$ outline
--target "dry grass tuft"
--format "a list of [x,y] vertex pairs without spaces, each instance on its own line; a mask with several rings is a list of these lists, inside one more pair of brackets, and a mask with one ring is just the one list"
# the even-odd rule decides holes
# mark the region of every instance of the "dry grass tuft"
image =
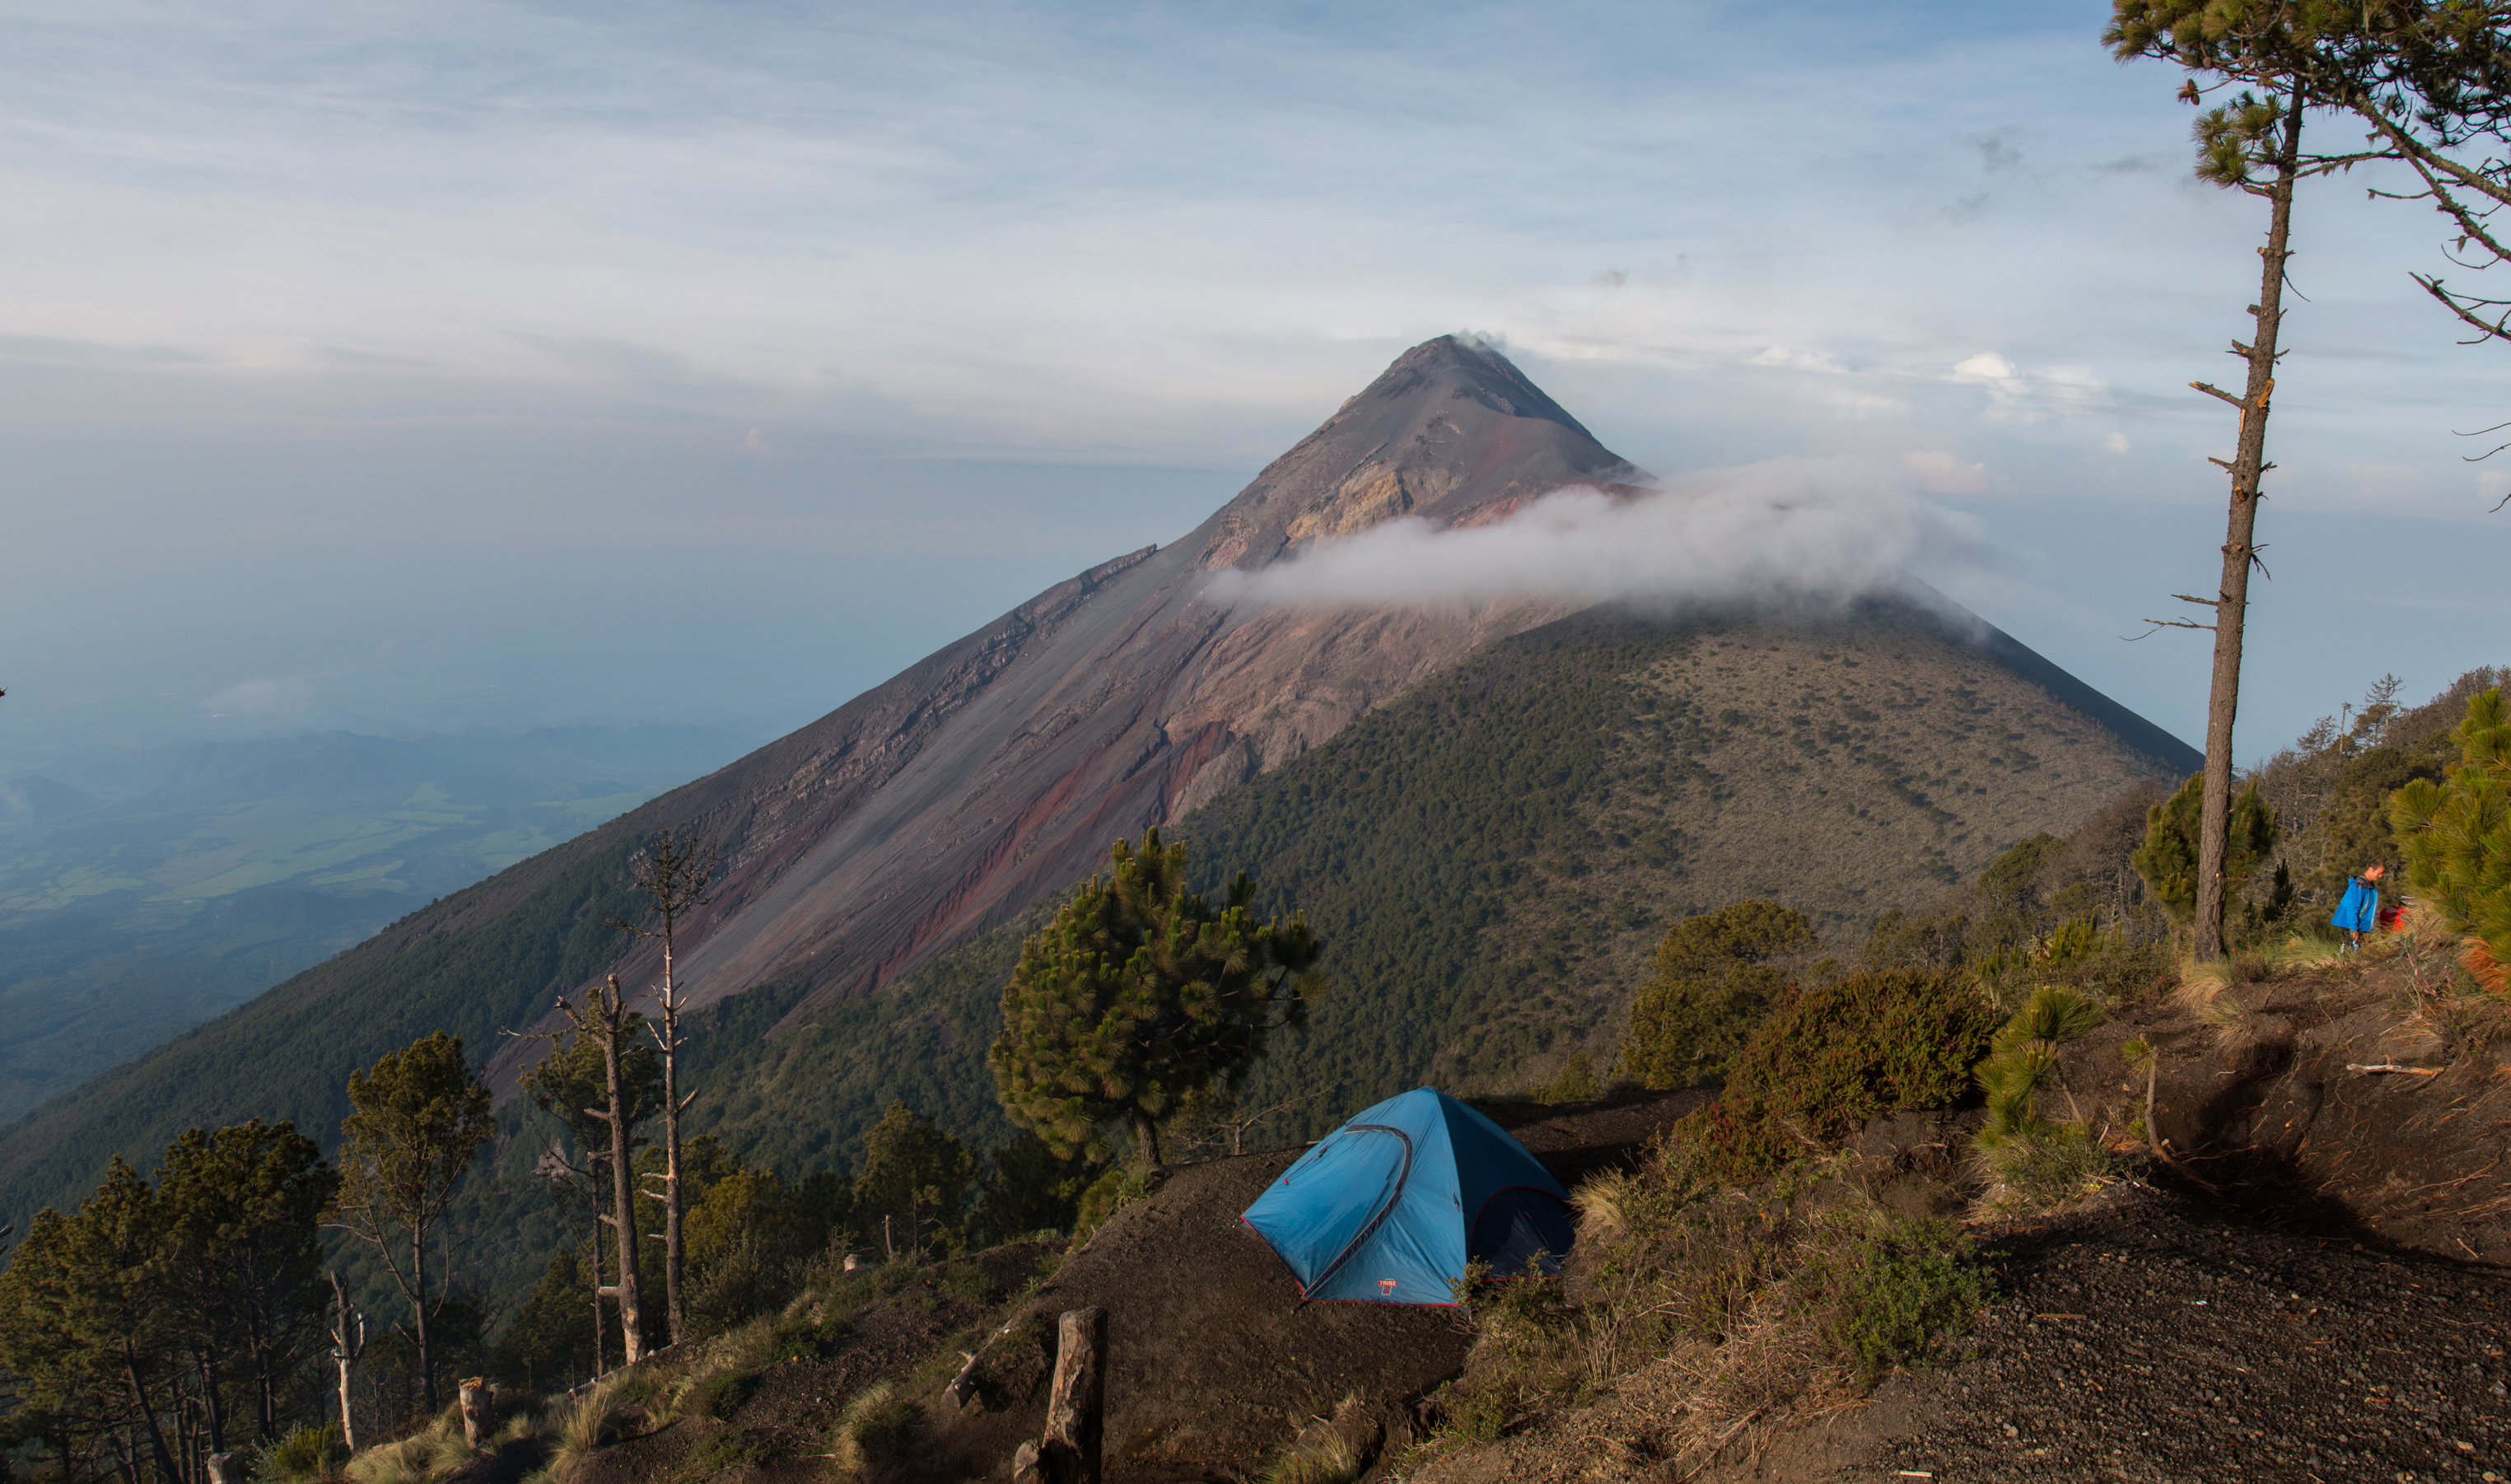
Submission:
[[615,1374],[595,1383],[572,1396],[556,1415],[558,1443],[549,1467],[560,1480],[570,1479],[593,1453],[616,1439],[622,1407],[623,1377]]
[[457,1421],[448,1436],[445,1422],[441,1418],[408,1436],[366,1450],[346,1464],[344,1471],[357,1484],[422,1484],[460,1462],[466,1454]]
[[1362,1463],[1346,1440],[1336,1428],[1314,1428],[1267,1465],[1257,1475],[1258,1484],[1350,1484],[1362,1474]]
[[833,1430],[831,1455],[841,1472],[849,1476],[860,1476],[900,1460],[912,1443],[923,1423],[923,1410],[917,1403],[898,1395],[889,1384],[881,1381],[857,1393],[841,1413]]
[[1614,1169],[1592,1175],[1572,1192],[1571,1200],[1578,1214],[1578,1230],[1580,1243],[1591,1243],[1620,1234],[1628,1227],[1623,1206],[1632,1190],[1634,1178],[1629,1171]]

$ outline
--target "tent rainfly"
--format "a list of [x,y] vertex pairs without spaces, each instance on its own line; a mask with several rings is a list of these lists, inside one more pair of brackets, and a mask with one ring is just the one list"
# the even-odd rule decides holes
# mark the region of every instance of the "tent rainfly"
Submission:
[[1284,1261],[1300,1283],[1302,1300],[1344,1300],[1417,1305],[1455,1303],[1451,1286],[1474,1258],[1487,1261],[1493,1276],[1521,1276],[1535,1265],[1550,1272],[1574,1240],[1574,1226],[1562,1187],[1526,1149],[1487,1116],[1442,1093],[1423,1087],[1382,1102],[1357,1114],[1296,1160],[1242,1216]]

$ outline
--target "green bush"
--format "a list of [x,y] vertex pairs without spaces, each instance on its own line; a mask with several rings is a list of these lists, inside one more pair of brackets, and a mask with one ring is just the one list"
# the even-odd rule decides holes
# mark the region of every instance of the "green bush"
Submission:
[[690,1393],[689,1406],[697,1415],[721,1420],[729,1420],[755,1390],[757,1378],[753,1374],[738,1371],[725,1371],[707,1378],[696,1386]]
[[1941,1221],[1920,1221],[1899,1226],[1867,1240],[1859,1253],[1836,1341],[1862,1384],[1869,1384],[1895,1365],[1913,1365],[1934,1358],[1991,1294],[1991,1284],[1955,1230]]
[[1734,1061],[1719,1103],[1685,1120],[1685,1134],[1700,1150],[1714,1178],[1746,1183],[1772,1173],[1801,1153],[1833,1143],[1871,1119],[1898,1111],[1953,1107],[1969,1093],[1972,1069],[1987,1049],[1997,1018],[1983,998],[1956,976],[1907,969],[1856,973],[1797,995],[1762,1024]]
[[692,1449],[688,1459],[687,1470],[696,1477],[707,1478],[735,1467],[754,1467],[766,1462],[771,1451],[763,1440],[748,1434],[723,1432],[703,1439]]
[[1082,1194],[1078,1203],[1074,1230],[1079,1236],[1092,1233],[1118,1210],[1147,1196],[1152,1187],[1152,1179],[1138,1167],[1129,1165],[1108,1168]]
[[[2196,902],[2203,773],[2191,775],[2170,798],[2148,809],[2146,840],[2133,855],[2132,865],[2173,920],[2184,924],[2192,920]],[[2255,776],[2231,803],[2223,874],[2227,903],[2272,851],[2280,834],[2272,808],[2261,799]]]
[[1757,1023],[1789,992],[1788,976],[1770,960],[1813,953],[1820,947],[1804,916],[1773,901],[1745,901],[1679,923],[1669,931],[1656,953],[1653,975],[1635,998],[1621,1055],[1623,1071],[1651,1088],[1684,1087],[1715,1078],[1743,1047]]
[[2089,1033],[2103,1022],[2103,1010],[2094,1000],[2061,986],[2043,986],[2033,991],[2019,1012],[1995,1034],[1992,1054],[1979,1065],[1976,1075],[1987,1097],[1987,1119],[1973,1141],[1983,1159],[2014,1194],[2032,1204],[2054,1203],[2082,1192],[2088,1181],[2105,1169],[2108,1162],[2092,1138],[2068,1092],[2069,1111],[2076,1120],[2061,1125],[2041,1114],[2039,1095],[2053,1084],[2067,1092],[2056,1055],[2058,1046]]
[[2453,930],[2478,938],[2483,953],[2471,955],[2470,969],[2491,991],[2505,993],[2504,969],[2511,966],[2511,725],[2501,688],[2474,695],[2455,733],[2462,759],[2444,784],[2421,779],[2410,782],[2396,793],[2389,808],[2414,894],[2437,908]]

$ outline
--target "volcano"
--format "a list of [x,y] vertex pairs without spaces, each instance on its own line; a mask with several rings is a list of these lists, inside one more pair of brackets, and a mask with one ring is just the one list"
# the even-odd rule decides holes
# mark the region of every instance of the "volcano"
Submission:
[[[115,1152],[143,1161],[181,1128],[279,1116],[327,1135],[342,1114],[347,1072],[438,1028],[461,1034],[508,1089],[534,1042],[498,1038],[541,1019],[555,996],[608,972],[644,984],[656,965],[602,924],[628,908],[623,864],[638,840],[665,828],[691,828],[720,842],[727,873],[714,903],[685,926],[678,976],[724,1028],[772,1043],[884,991],[1090,875],[1118,836],[1209,815],[1250,840],[1252,799],[1277,823],[1295,802],[1263,789],[1425,683],[1505,651],[1512,674],[1531,674],[1566,650],[1544,635],[1602,632],[1574,600],[1524,599],[1451,607],[1257,607],[1226,602],[1225,574],[1246,573],[1399,516],[1452,529],[1496,522],[1565,486],[1636,495],[1643,479],[1493,349],[1450,335],[1412,348],[1180,542],[1120,556],[1049,589],[799,731],[440,903],[26,1117],[0,1136],[0,1222],[78,1196]],[[1853,644],[1800,635],[1762,644],[1729,624],[1713,649],[1646,651],[1666,708],[1705,708],[1691,766],[1707,783],[1696,806],[1648,795],[1657,821],[1595,825],[1612,841],[1680,835],[1732,841],[1735,860],[1807,852],[1790,821],[1815,804],[1791,779],[1828,764],[1807,734],[1773,762],[1745,746],[1764,723],[1785,732],[1795,692],[1711,702],[1732,679],[1838,665],[1844,720],[1837,767],[1876,769],[1874,798],[1910,813],[1891,856],[1914,873],[1884,890],[1826,885],[1825,921],[1843,923],[1968,872],[2033,829],[2069,829],[2132,781],[2193,770],[2193,751],[1990,627],[1936,607],[1856,619],[1870,631]],[[1899,706],[1941,745],[1924,765],[1890,762]],[[2017,761],[2025,732],[2064,734],[2065,773]],[[1737,871],[1700,861],[1689,888],[1656,903],[1688,909]],[[1626,759],[1673,710],[1654,708],[1600,747]],[[1931,666],[1926,686],[1880,684],[1896,664]],[[1415,1073],[1452,1063],[1451,1049],[1423,1051]],[[1871,810],[1850,816],[1859,839],[1881,828]],[[1346,760],[1315,777],[1369,779]],[[1316,864],[1313,879],[1331,884],[1339,860]]]

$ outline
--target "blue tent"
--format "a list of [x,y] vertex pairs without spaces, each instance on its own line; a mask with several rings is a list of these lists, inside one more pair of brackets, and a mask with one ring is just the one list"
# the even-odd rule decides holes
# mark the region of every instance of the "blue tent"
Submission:
[[1425,1087],[1387,1100],[1357,1114],[1293,1164],[1242,1216],[1294,1271],[1305,1300],[1352,1300],[1419,1305],[1452,1304],[1451,1283],[1474,1258],[1487,1260],[1494,1276],[1522,1275],[1542,1254],[1557,1259],[1572,1246],[1574,1229],[1563,1188],[1520,1144],[1486,1115],[1444,1094]]

